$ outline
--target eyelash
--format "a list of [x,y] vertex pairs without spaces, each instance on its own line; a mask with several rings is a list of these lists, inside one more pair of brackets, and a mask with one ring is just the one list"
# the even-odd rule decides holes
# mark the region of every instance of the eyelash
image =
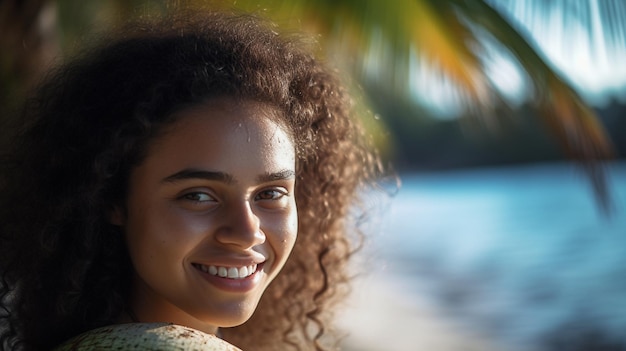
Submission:
[[[260,192],[255,196],[255,200],[259,200],[264,201],[264,200],[271,201],[276,201],[281,199],[289,194],[285,191],[284,191],[277,189],[268,189]],[[263,199],[259,197],[263,194],[267,194],[268,193],[273,193],[278,196],[272,196],[272,197],[268,199]]]
[[[278,189],[267,189],[263,190],[256,194],[254,199],[258,201],[277,201],[288,195],[288,192]],[[183,195],[181,198],[196,203],[200,203],[217,202],[217,200],[211,195],[205,192],[198,192],[191,192]],[[268,198],[262,198],[263,194],[267,195],[269,193],[273,194]],[[203,200],[197,198],[204,196],[208,198]]]
[[[183,195],[182,198],[197,203],[215,202],[216,201],[214,197],[204,192],[193,192]],[[199,197],[197,196],[205,196],[209,199],[204,200],[200,200],[195,197]]]

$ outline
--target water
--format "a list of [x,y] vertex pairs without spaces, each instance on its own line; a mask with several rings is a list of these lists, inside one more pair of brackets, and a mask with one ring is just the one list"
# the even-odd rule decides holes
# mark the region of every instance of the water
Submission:
[[443,314],[467,327],[480,330],[512,350],[626,350],[626,163],[617,163],[610,167],[611,188],[616,212],[607,219],[596,206],[589,184],[580,172],[570,165],[560,164],[403,176],[403,186],[385,215],[382,224],[383,234],[374,238],[374,244],[394,277],[405,286],[408,294],[418,294],[431,300]]

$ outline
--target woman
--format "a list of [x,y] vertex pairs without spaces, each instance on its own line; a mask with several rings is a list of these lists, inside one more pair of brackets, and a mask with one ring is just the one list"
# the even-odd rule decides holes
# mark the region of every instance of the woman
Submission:
[[270,25],[252,16],[219,13],[175,15],[171,19],[134,24],[50,74],[33,99],[27,103],[3,167],[0,210],[3,326],[2,338],[5,349],[47,350],[77,335],[95,328],[125,323],[167,322],[215,335],[245,350],[322,349],[333,345],[329,332],[333,306],[345,291],[347,259],[351,256],[357,193],[380,174],[379,162],[350,113],[349,99],[335,77],[306,51],[300,41],[280,37]]

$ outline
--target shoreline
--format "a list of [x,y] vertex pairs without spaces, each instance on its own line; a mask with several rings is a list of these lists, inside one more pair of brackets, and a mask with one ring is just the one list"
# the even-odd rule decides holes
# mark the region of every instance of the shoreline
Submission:
[[375,272],[355,279],[352,292],[337,314],[337,327],[346,336],[341,344],[341,349],[345,351],[404,351],[408,350],[467,351],[494,351],[502,349],[486,338],[455,324],[440,313],[424,298],[409,296],[395,277],[389,277],[380,272]]

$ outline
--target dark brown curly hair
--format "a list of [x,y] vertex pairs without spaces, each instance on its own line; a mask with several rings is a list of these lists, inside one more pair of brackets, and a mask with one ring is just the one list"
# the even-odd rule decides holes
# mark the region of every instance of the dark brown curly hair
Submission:
[[299,231],[296,245],[285,267],[265,293],[253,317],[243,325],[222,330],[223,338],[244,349],[263,350],[288,349],[321,350],[329,347],[332,307],[343,294],[348,278],[346,264],[359,239],[353,220],[359,192],[381,174],[380,162],[351,113],[350,100],[335,74],[308,53],[301,39],[280,36],[274,26],[255,16],[222,12],[196,14],[182,13],[163,19],[143,20],[114,33],[70,62],[52,71],[26,105],[3,161],[0,188],[1,339],[4,349],[46,350],[79,333],[115,322],[126,308],[132,268],[119,227],[109,224],[110,209],[124,200],[129,172],[143,160],[147,144],[174,119],[175,112],[215,97],[230,96],[267,103],[281,110],[297,149],[296,199],[298,206]]

